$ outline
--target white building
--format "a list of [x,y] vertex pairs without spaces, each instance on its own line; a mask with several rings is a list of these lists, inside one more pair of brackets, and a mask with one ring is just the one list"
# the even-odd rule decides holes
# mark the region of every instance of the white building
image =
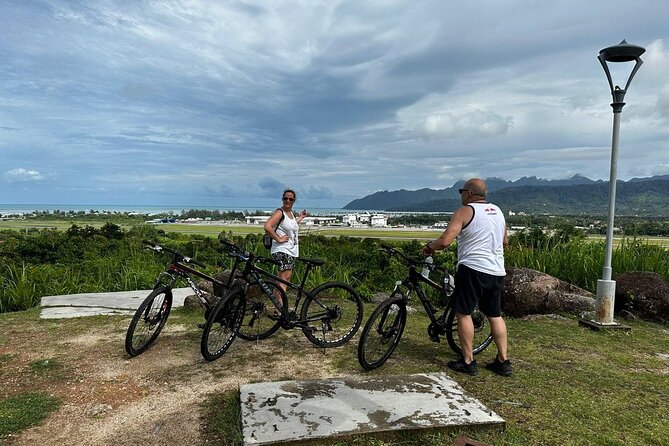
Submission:
[[373,227],[386,227],[387,225],[387,216],[383,214],[375,214],[371,216],[370,221],[370,225]]

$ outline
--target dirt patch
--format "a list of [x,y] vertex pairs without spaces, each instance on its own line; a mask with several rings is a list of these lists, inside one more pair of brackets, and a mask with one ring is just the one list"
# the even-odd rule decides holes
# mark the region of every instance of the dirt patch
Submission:
[[[0,319],[0,378],[3,382],[0,398],[30,391],[43,391],[60,398],[62,406],[41,424],[4,439],[5,444],[16,445],[189,445],[205,443],[201,403],[210,395],[236,389],[239,385],[252,382],[307,378],[324,378],[336,375],[332,365],[333,353],[325,355],[306,340],[300,331],[280,331],[270,339],[256,343],[237,340],[223,357],[211,364],[202,359],[199,349],[200,330],[196,328],[197,318],[175,312],[155,345],[143,354],[131,359],[124,352],[123,341],[130,318],[115,316],[43,321],[33,317],[23,319],[18,327],[8,319]],[[47,361],[55,367],[36,370],[33,363]]]

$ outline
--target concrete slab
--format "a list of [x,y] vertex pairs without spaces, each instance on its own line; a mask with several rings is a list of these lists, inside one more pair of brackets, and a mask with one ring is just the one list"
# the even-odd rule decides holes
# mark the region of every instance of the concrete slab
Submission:
[[128,309],[127,310],[98,307],[79,307],[71,306],[69,307],[47,307],[42,309],[40,313],[40,318],[45,319],[56,319],[80,317],[100,315],[133,315],[136,310]]
[[240,396],[244,445],[258,445],[378,432],[412,429],[475,426],[490,426],[504,429],[504,420],[473,397],[468,396],[458,384],[444,373],[401,376],[350,377],[322,380],[288,381],[248,384],[240,387]]
[[[136,290],[134,291],[91,293],[86,293],[67,295],[44,296],[41,300],[41,312],[40,317],[46,319],[79,317],[106,314],[128,314],[132,315],[146,297],[153,290]],[[193,294],[193,290],[186,288],[173,288],[173,308],[183,306],[186,296]]]

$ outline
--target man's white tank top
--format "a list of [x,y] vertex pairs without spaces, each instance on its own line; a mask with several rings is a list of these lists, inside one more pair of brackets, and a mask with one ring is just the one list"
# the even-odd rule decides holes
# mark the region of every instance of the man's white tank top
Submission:
[[502,211],[495,205],[488,203],[470,203],[469,205],[474,211],[473,219],[462,230],[457,238],[458,265],[463,264],[477,271],[497,276],[505,276],[503,243],[505,232],[505,221]]

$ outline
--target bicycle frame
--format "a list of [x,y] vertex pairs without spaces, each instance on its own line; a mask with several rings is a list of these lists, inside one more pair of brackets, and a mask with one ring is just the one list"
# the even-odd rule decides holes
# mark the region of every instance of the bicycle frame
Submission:
[[[180,262],[180,259],[184,257],[179,253],[161,247],[161,249],[173,253],[173,258],[167,266],[165,271],[161,272],[158,276],[154,285],[154,289],[161,285],[168,286],[171,290],[179,278],[184,279],[203,304],[210,308],[212,304],[206,297],[206,293],[198,287],[192,277],[195,276],[210,282],[215,286],[223,287],[229,289],[234,280],[240,261],[239,259],[235,259],[227,284],[217,279]],[[203,266],[200,262],[196,262]]]
[[[432,322],[436,322],[437,318],[436,313],[439,309],[435,309],[429,299],[420,285],[423,282],[440,293],[440,295],[445,295],[443,286],[419,273],[414,265],[409,265],[408,276],[396,285],[395,290],[401,285],[407,289],[406,298],[409,299],[412,291],[414,290],[426,313]],[[450,304],[450,297],[446,297],[447,301],[445,307],[446,309]]]
[[247,281],[247,287],[254,283],[259,283],[263,291],[281,313],[283,319],[290,320],[290,313],[288,310],[288,305],[285,307],[280,303],[274,294],[265,283],[263,277],[285,285],[297,291],[297,295],[295,301],[292,312],[296,312],[305,294],[310,294],[304,288],[310,271],[316,267],[307,261],[306,270],[299,285],[283,279],[257,266],[253,263],[257,260],[263,262],[264,258],[254,256],[253,254],[249,254],[247,262],[241,276],[250,277],[253,281]]

